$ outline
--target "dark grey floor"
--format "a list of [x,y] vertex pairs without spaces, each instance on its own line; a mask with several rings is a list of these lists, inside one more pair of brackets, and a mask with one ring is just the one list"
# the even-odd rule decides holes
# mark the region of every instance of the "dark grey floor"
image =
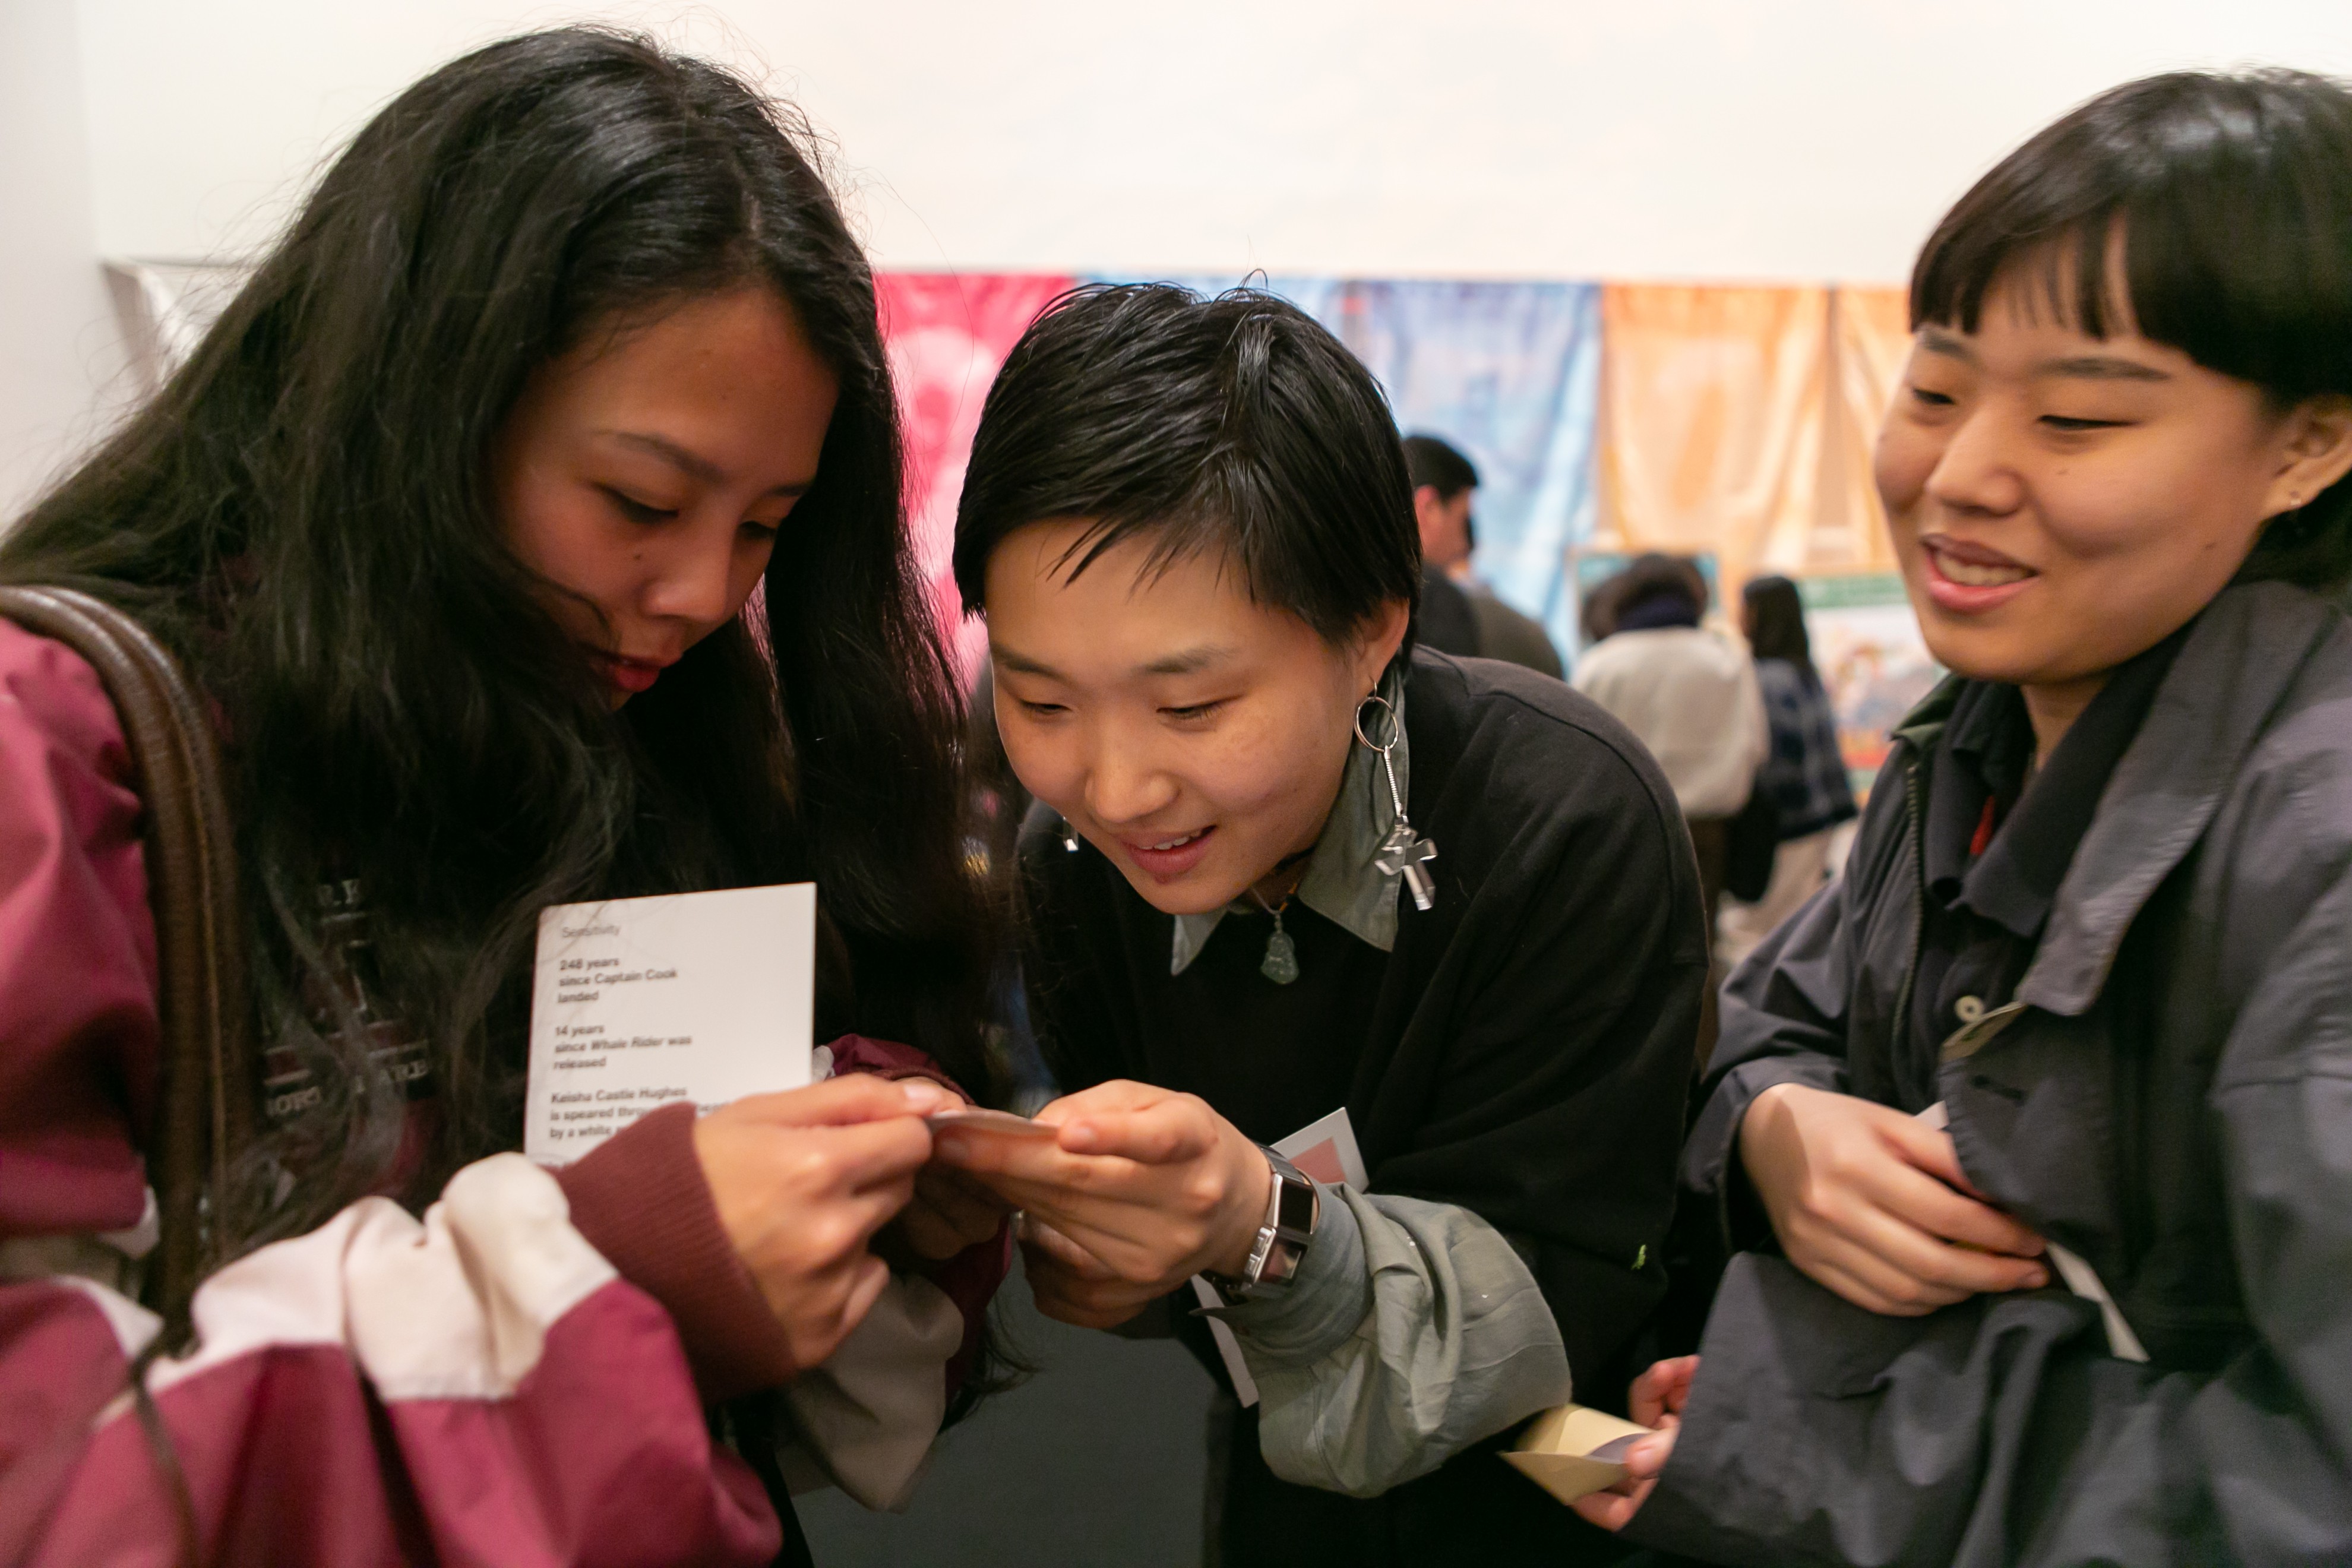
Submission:
[[905,1515],[871,1514],[834,1489],[804,1496],[796,1501],[818,1568],[930,1568],[934,1565],[1111,1565],[1115,1568],[1199,1568],[1205,1431],[1213,1383],[1189,1353],[1172,1341],[1132,1342],[1050,1322],[1036,1313],[1018,1269],[999,1298],[1007,1326],[1039,1371],[1025,1385],[991,1400],[943,1437],[910,1509]]

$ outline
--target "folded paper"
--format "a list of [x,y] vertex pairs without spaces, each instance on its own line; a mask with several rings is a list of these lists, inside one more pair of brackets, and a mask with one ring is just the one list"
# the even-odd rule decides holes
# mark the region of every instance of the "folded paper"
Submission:
[[1592,1408],[1570,1404],[1543,1413],[1531,1423],[1517,1445],[1501,1457],[1565,1504],[1621,1482],[1628,1473],[1622,1457],[1634,1440],[1653,1434],[1651,1429]]

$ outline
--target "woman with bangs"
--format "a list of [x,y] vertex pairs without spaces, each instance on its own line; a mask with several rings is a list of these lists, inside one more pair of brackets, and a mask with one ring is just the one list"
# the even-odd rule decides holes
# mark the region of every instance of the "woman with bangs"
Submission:
[[1706,1103],[1684,1153],[1685,1208],[1731,1253],[1697,1356],[1658,1363],[1634,1384],[1635,1416],[1664,1429],[1634,1449],[1628,1483],[1579,1509],[1651,1544],[1721,1562],[1817,1563],[2344,1563],[2352,1557],[2352,631],[2336,605],[2352,561],[2352,90],[2313,75],[2167,75],[2111,90],[2039,134],[1980,181],[1929,239],[1912,282],[1916,345],[1877,447],[1876,477],[1926,640],[1952,674],[1900,727],[1844,874],[1777,931],[1729,980]]

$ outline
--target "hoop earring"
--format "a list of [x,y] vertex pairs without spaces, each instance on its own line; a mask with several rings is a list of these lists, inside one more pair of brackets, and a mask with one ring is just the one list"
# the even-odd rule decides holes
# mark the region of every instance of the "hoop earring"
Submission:
[[[1426,864],[1438,857],[1433,841],[1419,837],[1408,820],[1405,801],[1399,787],[1392,752],[1402,733],[1401,720],[1392,703],[1374,691],[1360,702],[1354,720],[1354,734],[1359,742],[1380,756],[1394,810],[1394,824],[1376,855],[1374,866],[1387,877],[1402,877],[1418,910],[1426,911],[1434,905],[1434,884]],[[1386,741],[1376,743],[1367,732],[1366,712],[1376,706],[1387,717]]]

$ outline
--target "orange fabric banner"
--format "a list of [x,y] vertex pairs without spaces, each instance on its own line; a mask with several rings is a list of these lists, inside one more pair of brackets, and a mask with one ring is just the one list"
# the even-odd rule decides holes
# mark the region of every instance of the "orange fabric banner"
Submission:
[[1831,338],[1834,369],[1829,420],[1824,434],[1822,505],[1805,564],[1812,573],[1893,571],[1896,568],[1872,469],[1877,433],[1901,377],[1911,346],[1906,292],[1901,289],[1839,288],[1831,298]]
[[1826,400],[1829,295],[1827,289],[1612,284],[1605,286],[1600,408],[1601,490],[1596,547],[1631,552],[1715,552],[1720,590],[1729,599],[1747,577],[1760,570],[1801,571],[1817,519]]

